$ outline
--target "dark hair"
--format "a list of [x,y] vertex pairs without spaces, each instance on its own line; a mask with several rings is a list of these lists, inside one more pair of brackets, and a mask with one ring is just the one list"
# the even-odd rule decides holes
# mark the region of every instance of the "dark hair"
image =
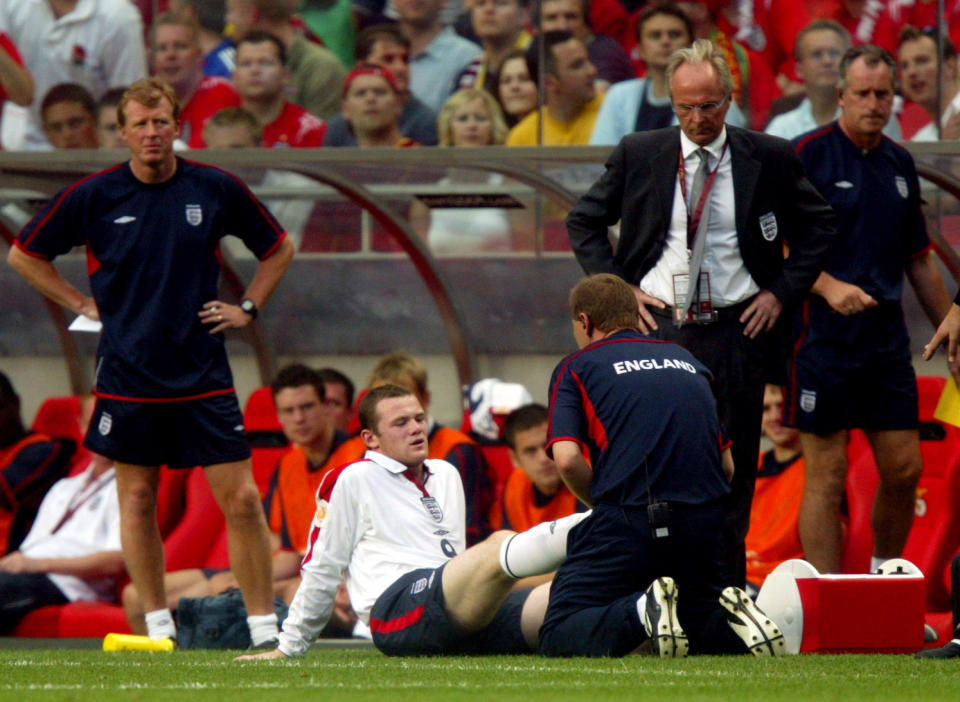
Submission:
[[96,103],[97,113],[105,107],[116,108],[119,104],[127,88],[122,86],[111,88],[105,92]]
[[575,38],[571,32],[564,30],[559,31],[549,31],[537,36],[529,45],[526,51],[526,58],[529,74],[534,81],[538,81],[539,71],[539,45],[542,40],[544,47],[544,58],[545,62],[544,69],[544,74],[556,75],[557,67],[556,56],[552,49],[557,45]]
[[201,28],[219,34],[223,33],[225,26],[225,20],[226,8],[224,0],[179,0],[179,4],[191,8]]
[[517,433],[529,430],[548,422],[549,414],[547,407],[537,403],[532,403],[518,408],[508,414],[504,422],[503,431],[504,439],[511,449],[516,450],[515,438]]
[[386,384],[370,390],[365,394],[359,405],[358,413],[361,429],[370,430],[376,434],[379,417],[377,411],[378,404],[383,400],[410,396],[414,396],[410,390],[393,384]]
[[[552,0],[541,0],[537,3],[533,3],[530,14],[530,19],[532,24],[537,27],[541,26],[542,10],[542,4]],[[588,28],[592,30],[592,25],[590,17],[590,12],[591,0],[575,0],[580,6],[584,23]]]
[[287,23],[294,17],[299,0],[249,0],[255,8],[262,19],[272,23]]
[[408,51],[410,47],[410,41],[400,30],[397,24],[390,23],[380,23],[365,27],[356,36],[354,56],[358,62],[367,61],[377,41],[386,41],[404,46]]
[[887,50],[872,44],[865,44],[849,48],[842,57],[839,68],[840,77],[837,88],[841,92],[845,91],[847,87],[848,74],[851,63],[862,56],[867,66],[871,68],[881,64],[886,65],[889,70],[892,81],[892,87],[895,92],[898,88],[896,62]]
[[245,34],[235,42],[237,54],[239,54],[239,49],[242,44],[258,44],[268,42],[273,44],[276,49],[279,60],[282,65],[286,65],[287,61],[287,51],[283,42],[275,35],[265,31],[257,29],[253,29]]
[[596,274],[581,280],[570,293],[570,307],[572,319],[577,320],[581,312],[585,314],[597,330],[605,333],[625,328],[638,329],[639,311],[637,300],[629,285],[623,279],[611,274]]
[[694,38],[692,23],[688,15],[681,10],[680,7],[672,2],[667,1],[651,4],[642,11],[637,18],[635,29],[635,34],[639,42],[643,25],[651,18],[658,15],[666,15],[674,17],[678,19],[683,23],[687,33],[688,39],[688,43],[692,42]]
[[347,401],[348,405],[352,406],[355,394],[355,387],[353,382],[344,374],[338,370],[330,367],[325,367],[316,371],[323,383],[336,384],[344,386],[347,396]]
[[7,375],[0,371],[0,448],[8,446],[21,439],[26,433],[20,414],[21,407],[20,398],[15,391]]
[[50,107],[56,104],[67,102],[78,104],[96,120],[96,103],[92,95],[84,86],[74,83],[60,83],[52,87],[46,94],[41,103],[40,113],[42,118]]
[[[915,41],[925,37],[931,39],[936,47],[940,38],[939,33],[935,27],[930,27],[918,28],[911,25],[906,25],[900,32],[899,37],[898,50],[905,43],[909,41]],[[948,35],[943,35],[942,40],[941,59],[946,60],[957,57],[957,51],[954,44]]]
[[316,371],[302,364],[296,363],[283,367],[269,386],[274,397],[284,389],[301,387],[307,385],[313,386],[321,403],[325,400],[325,391],[323,382]]

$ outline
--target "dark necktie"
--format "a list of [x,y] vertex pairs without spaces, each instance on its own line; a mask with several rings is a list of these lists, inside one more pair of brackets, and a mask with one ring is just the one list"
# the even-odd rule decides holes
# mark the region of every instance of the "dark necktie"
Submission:
[[[692,217],[706,183],[709,171],[709,154],[704,148],[698,148],[692,155],[698,157],[700,162],[695,173],[687,204],[688,208],[688,216]],[[707,210],[707,205],[703,208]]]

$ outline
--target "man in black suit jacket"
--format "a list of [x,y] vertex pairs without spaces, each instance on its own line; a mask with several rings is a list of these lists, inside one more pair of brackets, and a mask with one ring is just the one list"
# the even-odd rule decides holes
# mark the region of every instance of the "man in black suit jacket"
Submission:
[[[573,250],[587,274],[606,272],[620,276],[633,287],[639,303],[641,331],[679,342],[691,351],[714,372],[718,411],[730,434],[735,468],[732,493],[726,505],[731,562],[733,581],[742,584],[745,577],[744,539],[746,535],[758,459],[763,389],[779,350],[773,331],[784,306],[801,301],[819,274],[830,241],[836,230],[833,212],[808,181],[788,141],[724,125],[732,88],[730,69],[710,41],[698,40],[692,47],[674,52],[667,69],[671,98],[681,126],[632,134],[620,141],[607,162],[605,172],[569,213],[567,224]],[[615,248],[608,239],[608,228],[620,220],[619,240]],[[685,292],[689,286],[695,290],[689,303]],[[705,168],[698,187],[697,170]]]

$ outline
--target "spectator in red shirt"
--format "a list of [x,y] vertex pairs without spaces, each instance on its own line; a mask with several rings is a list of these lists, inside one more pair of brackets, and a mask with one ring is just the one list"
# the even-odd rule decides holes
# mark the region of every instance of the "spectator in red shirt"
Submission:
[[262,145],[266,147],[282,146],[293,147],[320,147],[327,129],[325,122],[284,97],[290,74],[286,64],[286,47],[276,36],[260,30],[252,30],[237,42],[237,61],[233,79],[235,88],[240,95],[242,107],[255,115],[262,130]]
[[381,146],[412,146],[417,144],[401,134],[399,123],[403,102],[402,95],[391,72],[384,67],[360,63],[346,76],[342,98],[342,112],[361,148]]
[[151,31],[153,75],[166,81],[172,86],[182,107],[180,114],[180,140],[190,148],[204,148],[203,127],[208,118],[224,107],[240,105],[240,98],[230,81],[216,76],[204,76],[203,68],[204,55],[199,42],[199,29],[195,21],[189,16],[168,11],[157,17]]

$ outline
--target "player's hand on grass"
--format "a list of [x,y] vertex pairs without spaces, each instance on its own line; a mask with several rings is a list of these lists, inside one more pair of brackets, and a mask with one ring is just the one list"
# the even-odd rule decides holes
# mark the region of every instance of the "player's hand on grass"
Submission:
[[236,661],[252,661],[269,660],[284,659],[288,657],[278,649],[275,649],[271,651],[267,651],[255,654],[248,654],[239,656],[234,659]]

